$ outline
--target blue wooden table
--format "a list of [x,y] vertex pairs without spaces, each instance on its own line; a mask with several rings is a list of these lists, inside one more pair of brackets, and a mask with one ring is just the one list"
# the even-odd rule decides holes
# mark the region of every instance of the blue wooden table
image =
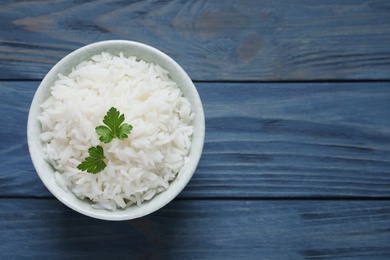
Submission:
[[[22,1],[2,0],[0,7],[0,259],[356,259],[390,259],[390,2],[354,0],[300,1],[258,0],[210,1],[130,1],[112,0],[90,1]],[[203,155],[194,177],[179,197],[162,209],[148,216],[131,221],[109,222],[89,218],[71,210],[54,198],[43,185],[34,169],[28,152],[26,132],[27,115],[32,98],[43,77],[55,63],[70,52],[89,43],[111,39],[135,40],[158,48],[174,58],[188,73],[194,82],[203,101],[206,118],[206,137]]]

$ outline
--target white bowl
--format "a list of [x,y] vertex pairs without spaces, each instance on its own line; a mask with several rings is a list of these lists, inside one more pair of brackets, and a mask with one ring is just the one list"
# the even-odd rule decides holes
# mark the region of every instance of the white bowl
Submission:
[[[45,77],[39,86],[34,96],[29,112],[27,128],[28,145],[33,164],[41,180],[51,193],[60,201],[72,209],[87,216],[99,219],[110,220],[127,220],[141,217],[151,213],[161,208],[174,199],[184,188],[190,180],[194,173],[200,159],[203,148],[205,133],[205,122],[202,104],[198,93],[192,81],[183,69],[171,58],[162,52],[150,46],[137,42],[121,40],[114,40],[98,42],[88,45],[76,50],[65,57],[54,66]],[[98,209],[94,209],[89,201],[79,199],[71,191],[65,192],[56,182],[54,176],[54,169],[43,157],[43,145],[40,138],[42,131],[38,117],[42,112],[40,106],[51,94],[49,89],[57,79],[58,72],[65,75],[70,73],[71,69],[80,62],[102,52],[108,52],[117,56],[121,51],[126,56],[135,56],[143,60],[157,64],[169,71],[172,79],[178,84],[182,91],[184,96],[188,99],[192,106],[195,117],[193,121],[194,127],[194,132],[192,138],[192,143],[189,155],[189,164],[187,170],[173,181],[167,190],[157,195],[148,202],[143,202],[141,206],[132,206],[123,210],[111,211]]]

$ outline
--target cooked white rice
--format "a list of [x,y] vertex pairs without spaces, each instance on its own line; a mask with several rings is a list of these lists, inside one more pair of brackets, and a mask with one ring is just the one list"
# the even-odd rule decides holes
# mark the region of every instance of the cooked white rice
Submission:
[[[42,114],[39,118],[42,125],[42,133],[41,138],[44,144],[44,158],[51,163],[56,170],[55,177],[57,183],[65,190],[69,190],[81,199],[89,199],[95,208],[114,210],[127,207],[134,204],[140,206],[143,202],[151,199],[157,194],[165,190],[180,172],[185,170],[193,131],[192,120],[194,116],[189,102],[183,95],[176,83],[170,79],[168,71],[157,65],[123,55],[115,56],[108,53],[102,53],[92,57],[90,61],[85,61],[76,66],[69,75],[59,75],[51,90],[51,95],[41,106]],[[102,120],[111,107],[117,108],[125,117],[125,122],[132,125],[133,129],[126,140],[115,139],[107,144],[100,142],[94,128],[103,124]],[[91,174],[76,168],[88,155],[88,148],[98,145],[102,145],[106,157],[107,167],[97,174]]]

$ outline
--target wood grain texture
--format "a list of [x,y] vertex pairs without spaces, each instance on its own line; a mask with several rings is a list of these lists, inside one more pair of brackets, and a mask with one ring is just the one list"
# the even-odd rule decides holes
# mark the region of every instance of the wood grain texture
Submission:
[[[298,84],[276,83],[263,84],[255,83],[197,83],[197,87],[203,102],[206,118],[206,138],[204,150],[199,166],[192,180],[180,196],[182,198],[290,198],[335,197],[339,198],[360,197],[382,198],[390,196],[390,83],[332,83]],[[0,82],[0,179],[0,197],[18,196],[41,197],[50,195],[37,176],[31,163],[26,142],[26,125],[28,109],[39,82]]]
[[[150,0],[142,1],[104,0],[91,1],[69,0],[43,1],[23,1],[2,0],[0,7],[0,259],[281,259],[390,259],[390,2],[386,0],[336,0],[316,1],[248,0],[214,1]],[[71,51],[89,43],[111,39],[123,39],[139,41],[157,47],[175,59],[195,81],[203,102],[206,118],[206,141],[201,161],[193,178],[179,197],[157,212],[137,220],[118,222],[108,222],[89,218],[71,210],[52,197],[40,180],[33,167],[28,151],[26,129],[29,106],[39,82],[54,64]]]
[[125,39],[138,41],[155,46],[173,57],[187,70],[192,79],[202,81],[219,80],[240,81],[244,80],[265,81],[292,80],[367,79],[388,80],[390,75],[390,2],[386,0],[367,1],[363,0],[333,0],[317,2],[307,1],[288,2],[280,0],[236,0],[227,2],[198,0],[194,1],[133,1],[111,0],[93,1],[62,0],[56,1],[0,1],[0,79],[41,79],[55,63],[68,53],[83,45],[98,41],[112,39]]
[[110,222],[91,219],[72,211],[55,200],[0,199],[0,256],[4,259],[43,259],[159,259],[381,259],[388,259],[390,255],[390,201],[385,201],[221,201],[174,201],[162,209],[144,218],[125,222]]

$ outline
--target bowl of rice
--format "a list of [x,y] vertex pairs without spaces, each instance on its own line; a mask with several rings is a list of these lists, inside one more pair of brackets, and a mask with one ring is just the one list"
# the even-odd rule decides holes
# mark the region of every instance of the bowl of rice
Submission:
[[84,46],[67,55],[54,66],[43,79],[34,96],[29,113],[27,127],[28,146],[33,164],[42,182],[53,195],[65,205],[80,213],[93,218],[116,221],[135,219],[152,213],[169,203],[184,189],[195,172],[202,153],[205,135],[205,122],[202,104],[196,88],[187,73],[169,56],[150,46],[137,42],[121,40],[112,40],[99,42]]

